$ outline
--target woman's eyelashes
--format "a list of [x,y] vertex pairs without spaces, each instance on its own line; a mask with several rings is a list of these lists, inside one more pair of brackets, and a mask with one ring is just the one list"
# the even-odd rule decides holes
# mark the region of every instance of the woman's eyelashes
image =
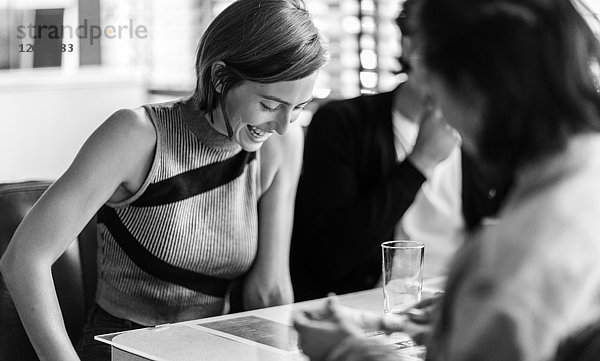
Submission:
[[272,108],[267,106],[261,102],[259,102],[261,109],[265,111],[272,112],[276,112],[278,110],[279,106]]
[[[279,110],[280,106],[281,105],[279,105],[274,108],[268,106],[261,102],[259,102],[261,110],[271,112],[275,112]],[[293,111],[298,111],[304,109],[305,105],[304,103],[303,105],[301,105],[294,107]]]

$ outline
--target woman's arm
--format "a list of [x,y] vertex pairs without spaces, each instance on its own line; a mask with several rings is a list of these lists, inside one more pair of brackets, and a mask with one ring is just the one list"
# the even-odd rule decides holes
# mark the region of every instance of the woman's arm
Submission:
[[32,344],[41,360],[78,360],[65,328],[52,277],[51,267],[99,208],[109,199],[126,195],[131,187],[137,184],[151,162],[155,139],[153,126],[141,111],[122,110],[116,113],[97,129],[86,142],[67,171],[54,183],[34,206],[17,229],[0,262],[0,269]]
[[261,147],[261,183],[264,190],[258,205],[259,219],[259,231],[258,254],[248,275],[244,287],[244,307],[248,309],[289,303],[293,302],[293,294],[289,272],[289,250],[293,222],[294,202],[299,174],[301,169],[303,145],[303,129],[297,124],[293,124],[284,136],[273,136]]

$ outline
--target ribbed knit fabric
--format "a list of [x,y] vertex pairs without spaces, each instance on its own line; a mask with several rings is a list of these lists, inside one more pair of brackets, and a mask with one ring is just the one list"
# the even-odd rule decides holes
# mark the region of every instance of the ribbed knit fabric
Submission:
[[98,265],[99,279],[96,300],[99,305],[114,316],[127,319],[143,325],[154,325],[222,314],[225,290],[229,281],[244,274],[250,267],[256,254],[258,235],[257,203],[260,196],[260,162],[258,153],[247,153],[235,142],[215,131],[201,114],[193,109],[191,102],[184,100],[145,106],[157,132],[156,154],[148,177],[138,192],[130,198],[120,203],[107,203],[98,213],[98,230],[99,246]]

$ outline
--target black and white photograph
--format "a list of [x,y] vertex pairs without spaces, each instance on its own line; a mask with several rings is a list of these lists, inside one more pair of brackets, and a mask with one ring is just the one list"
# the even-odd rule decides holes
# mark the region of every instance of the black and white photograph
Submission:
[[0,361],[599,361],[600,345],[600,0],[0,0]]

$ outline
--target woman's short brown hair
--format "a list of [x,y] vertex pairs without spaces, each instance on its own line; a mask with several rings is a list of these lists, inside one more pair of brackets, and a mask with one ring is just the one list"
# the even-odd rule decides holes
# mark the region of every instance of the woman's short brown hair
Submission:
[[[198,48],[196,62],[197,83],[194,98],[199,109],[210,114],[217,106],[221,106],[229,132],[231,131],[224,104],[228,91],[243,81],[251,81],[261,83],[270,83],[301,79],[318,70],[326,61],[326,53],[319,34],[302,0],[238,0],[231,4],[213,20],[203,35]],[[224,63],[217,71],[213,71],[213,64],[220,61]]]

